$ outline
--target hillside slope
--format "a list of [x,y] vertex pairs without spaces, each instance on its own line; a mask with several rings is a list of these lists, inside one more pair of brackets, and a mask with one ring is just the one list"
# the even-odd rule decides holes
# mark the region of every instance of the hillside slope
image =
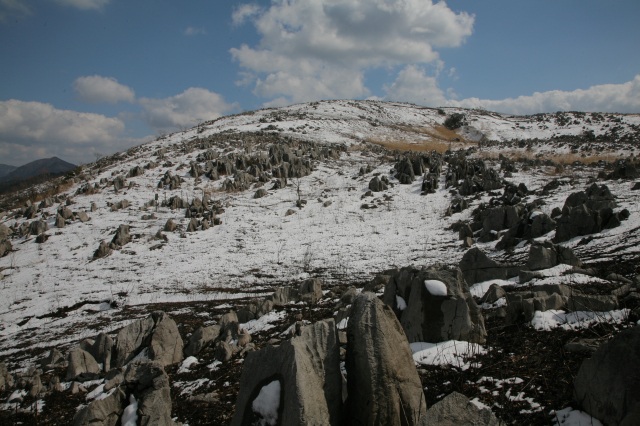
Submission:
[[[452,109],[437,110],[404,104],[363,101],[315,102],[221,118],[103,159],[84,167],[81,176],[55,182],[65,191],[51,197],[3,214],[0,221],[10,235],[12,250],[0,259],[0,357],[25,369],[50,348],[65,349],[98,332],[113,332],[158,305],[179,306],[207,302],[221,310],[237,302],[272,293],[275,287],[318,277],[328,286],[362,285],[386,269],[411,265],[457,264],[467,250],[452,229],[460,222],[472,222],[475,209],[501,196],[505,186],[466,196],[467,209],[449,210],[456,200],[458,183],[451,181],[453,156],[445,150],[462,150],[468,158],[482,160],[506,182],[527,187],[522,203],[537,203],[541,212],[551,215],[553,209],[561,209],[570,193],[583,190],[597,178],[613,172],[612,164],[603,160],[624,159],[640,152],[640,115],[562,113],[523,117],[506,116],[484,111]],[[606,180],[620,210],[627,209],[630,218],[590,239],[574,238],[564,243],[589,265],[604,272],[620,272],[631,278],[640,271],[634,264],[640,257],[640,194],[627,179]],[[403,185],[399,172],[403,156],[393,149],[434,152],[433,191],[425,191],[422,177]],[[507,251],[495,249],[496,241],[474,242],[495,259],[523,264],[530,248],[524,242]],[[453,131],[444,127],[445,119],[453,113],[465,114],[467,125]],[[389,181],[386,190],[369,193],[370,182],[376,177]],[[513,158],[517,167],[507,171],[502,156]]]

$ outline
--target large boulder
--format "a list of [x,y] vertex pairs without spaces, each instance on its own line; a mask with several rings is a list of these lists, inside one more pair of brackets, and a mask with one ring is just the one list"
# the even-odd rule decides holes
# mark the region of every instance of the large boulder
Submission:
[[280,403],[277,412],[277,424],[286,425],[308,424],[341,425],[341,406],[342,402],[339,348],[334,320],[325,320],[303,328],[299,335],[277,347],[268,346],[259,351],[249,353],[244,362],[243,372],[240,381],[240,390],[236,404],[236,411],[231,424],[239,425],[265,424],[260,422],[262,411],[258,402],[262,388],[270,385],[280,392],[273,398]]
[[453,392],[441,400],[430,407],[427,412],[427,418],[425,426],[468,425],[498,426],[504,424],[497,419],[490,409],[481,409],[477,407],[465,396],[457,392]]
[[217,338],[220,333],[220,325],[212,325],[205,327],[201,327],[194,331],[194,332],[190,337],[184,351],[186,357],[192,356],[196,356],[204,347],[212,342]]
[[311,304],[316,304],[322,297],[322,281],[317,278],[313,278],[304,281],[300,285],[298,291],[301,301]]
[[608,425],[630,425],[637,421],[640,410],[640,373],[638,369],[640,362],[640,326],[636,326],[619,333],[608,342],[601,345],[590,358],[583,361],[574,382],[575,398],[586,412]]
[[346,368],[348,377],[347,424],[368,425],[423,425],[426,418],[426,404],[421,384],[406,336],[391,307],[383,303],[373,293],[365,292],[356,297],[347,329],[347,345]]
[[529,258],[527,262],[527,267],[531,270],[538,270],[551,268],[560,264],[567,264],[572,266],[581,267],[582,263],[570,248],[552,244],[551,242],[545,242],[532,244],[529,251]]
[[535,311],[541,311],[565,309],[572,291],[568,286],[560,284],[554,284],[552,285],[541,285],[532,287],[526,291],[511,292],[506,294],[507,306],[507,322],[511,324],[530,321],[534,318]]
[[479,248],[473,247],[465,253],[459,263],[459,267],[462,272],[465,282],[470,285],[480,282],[496,279],[506,279],[509,274],[509,268],[491,259]]
[[386,271],[391,278],[385,289],[382,301],[395,309],[409,342],[428,342],[435,343],[448,340],[461,340],[484,344],[486,337],[486,332],[482,315],[463,278],[460,269],[428,268],[419,269],[411,267],[406,267],[394,272]]
[[110,395],[103,399],[95,400],[88,405],[79,410],[75,415],[72,422],[73,426],[114,426],[119,424],[124,408],[124,404],[127,400],[124,391],[118,388]]
[[183,358],[183,342],[176,325],[175,321],[162,311],[156,311],[146,318],[135,321],[119,331],[116,338],[115,351],[115,361],[117,368],[125,365],[142,351],[146,349],[146,356],[151,360],[159,361],[164,366],[180,362]]
[[165,372],[162,364],[158,362],[133,362],[127,366],[124,375],[124,383],[127,388],[132,391],[138,402],[138,424],[142,426],[171,426],[175,425],[171,418],[172,405],[169,378]]
[[112,240],[112,244],[122,247],[131,241],[130,228],[128,225],[121,224],[118,228]]
[[70,351],[68,355],[68,366],[66,376],[66,380],[85,380],[95,378],[101,372],[99,365],[90,353],[79,348],[75,348]]
[[103,364],[103,368],[106,373],[110,370],[112,349],[114,345],[113,339],[105,333],[100,333],[97,337],[89,352],[93,355],[94,359]]

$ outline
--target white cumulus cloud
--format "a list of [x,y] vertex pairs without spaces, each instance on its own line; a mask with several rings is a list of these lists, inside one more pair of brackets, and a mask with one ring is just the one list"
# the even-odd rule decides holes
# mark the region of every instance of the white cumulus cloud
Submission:
[[235,9],[232,15],[232,19],[233,25],[237,26],[242,24],[248,19],[256,16],[260,13],[261,9],[259,5],[253,3],[251,4],[244,4]]
[[55,0],[60,4],[66,6],[73,7],[82,10],[102,10],[104,6],[106,6],[111,0]]
[[523,115],[544,112],[567,111],[609,112],[630,113],[640,113],[640,75],[636,75],[634,79],[628,82],[620,84],[611,84],[595,85],[586,89],[579,89],[571,91],[564,91],[558,90],[543,92],[537,92],[531,95],[499,100],[492,100],[473,98],[464,99],[459,101],[449,101],[449,105],[471,108],[480,107],[493,111]]
[[[245,69],[257,74],[255,81],[255,93],[261,96],[286,97],[294,101],[333,97],[354,97],[366,95],[369,90],[363,85],[365,71],[370,68],[434,62],[438,60],[437,48],[460,46],[473,31],[474,17],[466,13],[455,13],[443,2],[434,3],[430,0],[273,0],[269,8],[263,9],[250,5],[241,6],[233,15],[233,23],[240,24],[250,16],[261,38],[256,48],[245,45],[230,50],[232,57]],[[346,76],[347,83],[342,82],[336,75]],[[293,83],[289,85],[283,84],[286,79]]]
[[74,90],[81,100],[92,103],[110,103],[114,104],[121,101],[128,102],[134,102],[135,98],[135,94],[133,90],[127,86],[119,83],[116,79],[109,77],[105,77],[97,75],[85,76],[77,78],[73,84]]
[[165,131],[191,127],[203,121],[214,119],[238,109],[238,105],[227,103],[222,96],[203,88],[190,88],[179,94],[171,97],[161,99],[149,98],[141,98],[139,102],[143,109],[143,116],[147,123],[157,131]]
[[16,100],[0,101],[0,157],[13,164],[20,165],[38,158],[56,156],[75,163],[90,161],[93,152],[114,152],[123,144],[119,137],[126,125],[119,119],[97,114],[58,109],[49,104],[38,102],[28,102]]
[[409,65],[400,71],[395,81],[389,86],[385,88],[386,93],[385,100],[409,102],[420,105],[436,106],[445,104],[447,100],[444,94],[438,85],[437,77],[428,75],[423,68],[413,65]]

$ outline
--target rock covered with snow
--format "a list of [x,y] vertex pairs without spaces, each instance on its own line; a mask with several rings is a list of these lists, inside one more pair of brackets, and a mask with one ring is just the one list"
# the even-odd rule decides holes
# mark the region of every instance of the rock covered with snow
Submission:
[[277,347],[268,346],[259,351],[250,353],[245,360],[235,412],[232,425],[252,424],[261,417],[255,410],[254,403],[263,387],[277,380],[281,383],[279,401],[282,406],[279,410],[278,424],[316,424],[339,425],[341,418],[341,406],[342,402],[338,344],[335,322],[331,320],[325,320],[303,328],[299,336],[294,337]]
[[[395,309],[409,342],[425,341],[434,343],[447,340],[463,340],[482,344],[487,337],[482,316],[458,268],[449,269],[433,267],[420,269],[411,267],[406,267],[399,270],[386,271],[385,275],[391,275],[383,296],[383,301]],[[405,309],[399,309],[398,300],[405,302]]]
[[464,395],[457,392],[453,392],[429,408],[427,412],[425,426],[464,425],[500,426],[504,424],[497,419],[490,409],[480,409],[475,405]]

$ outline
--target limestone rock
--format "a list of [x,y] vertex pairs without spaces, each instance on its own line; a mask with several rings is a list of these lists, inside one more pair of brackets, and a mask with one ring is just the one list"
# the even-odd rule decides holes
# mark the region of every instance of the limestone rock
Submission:
[[[452,339],[469,341],[476,343],[483,343],[486,339],[486,332],[483,319],[480,310],[471,295],[459,269],[427,268],[419,269],[411,267],[406,267],[391,273],[391,279],[385,288],[383,300],[386,304],[395,308],[409,342],[425,341],[435,343]],[[432,282],[437,282],[446,293],[441,295],[431,293],[426,284],[427,281]],[[406,304],[406,308],[402,310],[398,307],[398,297],[402,298]]]
[[574,382],[575,398],[585,411],[605,424],[610,425],[624,424],[627,417],[637,419],[637,411],[640,404],[640,376],[638,370],[640,363],[640,327],[636,326],[622,331],[607,342],[601,345],[590,358],[583,361]]
[[416,370],[409,344],[400,324],[391,308],[380,301],[373,293],[365,292],[356,297],[347,329],[347,345],[346,368],[348,376],[347,424],[370,425],[413,425],[424,424],[427,409],[420,379]]
[[492,412],[488,409],[480,409],[473,404],[466,396],[457,392],[453,392],[429,408],[427,412],[427,418],[425,426],[472,425],[495,426],[503,425],[504,423],[498,420]]
[[75,348],[70,351],[68,355],[68,366],[66,376],[66,380],[72,380],[76,379],[83,380],[96,378],[100,371],[100,367],[91,354],[79,348]]
[[212,342],[218,337],[220,330],[220,325],[210,325],[212,326],[202,327],[198,328],[190,337],[184,351],[186,357],[192,356],[196,356],[205,346]]
[[252,403],[263,386],[276,380],[280,381],[281,394],[278,424],[285,425],[311,424],[326,425],[341,425],[341,380],[339,362],[339,353],[334,320],[325,320],[303,328],[299,337],[295,337],[277,347],[268,346],[259,351],[249,353],[245,360],[235,412],[231,425],[247,425],[259,420],[252,409]]
[[73,419],[73,426],[114,426],[118,424],[124,408],[124,404],[126,400],[126,396],[122,390],[118,389],[109,396],[100,400],[95,400],[88,405],[77,412]]

